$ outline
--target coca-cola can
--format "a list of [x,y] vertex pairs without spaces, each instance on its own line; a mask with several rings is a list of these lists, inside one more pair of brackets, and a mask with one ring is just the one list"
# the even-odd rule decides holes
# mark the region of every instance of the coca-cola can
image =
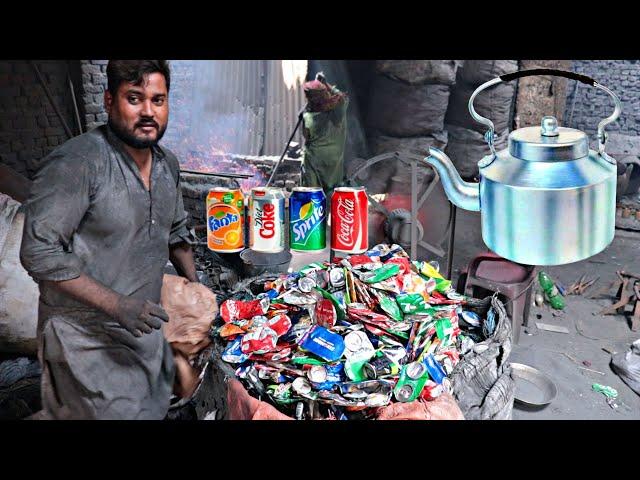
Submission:
[[331,202],[331,249],[337,252],[349,254],[357,254],[365,252],[368,248],[368,200],[364,187],[338,187],[334,191]]
[[283,251],[285,247],[285,234],[284,225],[285,207],[284,194],[281,188],[254,187],[251,192],[249,207],[250,248],[255,251],[270,253],[277,253]]

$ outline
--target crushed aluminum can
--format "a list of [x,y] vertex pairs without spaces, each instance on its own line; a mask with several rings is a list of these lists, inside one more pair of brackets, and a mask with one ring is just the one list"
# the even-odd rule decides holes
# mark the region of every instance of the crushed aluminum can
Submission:
[[304,402],[298,402],[296,405],[295,415],[297,420],[303,420],[304,418]]
[[346,358],[344,369],[346,374],[349,379],[356,382],[366,380],[367,377],[364,371],[364,367],[375,354],[375,350],[371,349],[371,350],[365,348],[354,352]]
[[381,407],[385,406],[389,404],[391,400],[391,393],[386,394],[378,393],[373,393],[368,395],[365,399],[365,403],[367,407]]
[[249,328],[251,329],[255,329],[259,327],[264,326],[268,323],[269,320],[267,316],[262,315],[258,315],[253,317],[250,321]]
[[280,313],[267,320],[267,326],[273,330],[277,334],[278,338],[285,334],[291,329],[292,323],[290,319],[286,314]]
[[369,394],[365,393],[367,392],[360,391],[354,391],[352,392],[343,394],[343,397],[349,399],[358,400],[362,400],[368,397]]
[[441,395],[444,391],[443,385],[437,383],[432,380],[428,380],[425,384],[420,396],[422,398],[425,400],[434,400]]
[[400,402],[407,402],[411,401],[411,397],[413,396],[414,391],[414,387],[410,384],[405,384],[400,387],[395,391],[395,395],[396,399]]
[[297,377],[292,383],[292,387],[295,392],[301,395],[307,395],[312,392],[312,387],[306,378],[302,377]]
[[247,360],[249,356],[243,353],[241,347],[242,337],[238,337],[227,345],[223,352],[221,357],[224,362],[231,363],[242,363]]
[[393,363],[388,357],[383,355],[384,356],[373,358],[363,366],[363,371],[369,379],[376,379],[380,377],[395,375],[400,372],[398,365]]
[[444,378],[447,376],[445,371],[441,365],[436,361],[432,354],[429,354],[424,357],[424,364],[431,379],[433,379],[437,384],[441,384]]
[[298,306],[314,305],[317,301],[315,296],[314,296],[309,293],[302,292],[295,290],[290,290],[283,295],[282,299],[285,303]]
[[316,281],[312,278],[309,276],[305,276],[307,277],[303,277],[298,280],[298,287],[301,292],[306,293],[310,293],[317,285]]
[[312,382],[315,389],[321,391],[326,390],[330,390],[342,379],[343,365],[340,361],[332,364],[326,364],[322,367],[326,370],[326,379],[322,382]]
[[412,362],[406,366],[406,375],[411,379],[415,380],[423,377],[427,371],[427,366],[420,362]]
[[246,354],[253,353],[257,354],[270,352],[275,350],[278,337],[275,331],[268,327],[258,327],[257,329],[243,336],[241,343],[241,351]]
[[336,322],[337,316],[336,310],[332,302],[328,299],[323,299],[318,302],[314,310],[315,320],[317,324],[326,328],[330,329],[335,326]]
[[375,350],[368,337],[361,329],[357,331],[353,331],[348,334],[344,337],[345,351],[345,356],[347,358],[357,352],[362,351],[369,351],[374,352]]
[[220,308],[220,313],[224,321],[227,323],[237,320],[248,319],[258,315],[263,315],[267,312],[269,305],[269,298],[264,298],[255,300],[247,301],[234,300],[230,299],[223,302]]
[[460,301],[464,300],[465,296],[458,293],[453,289],[450,290],[446,292],[446,296],[449,300]]
[[343,268],[339,267],[335,267],[329,270],[329,283],[333,289],[339,289],[345,287],[345,274]]
[[313,383],[324,383],[327,379],[327,371],[325,367],[321,365],[313,365],[310,370],[307,371],[307,376],[309,380]]
[[401,346],[397,347],[385,347],[381,352],[387,357],[394,363],[398,365],[401,365],[403,361],[407,354],[407,352],[405,348]]
[[345,290],[337,290],[339,291],[334,291],[332,294],[338,303],[340,307],[344,310],[346,309],[347,304],[345,296]]
[[305,277],[313,279],[317,286],[323,289],[326,289],[329,282],[329,273],[325,270],[315,270],[311,272]]
[[343,338],[339,335],[330,331],[325,328],[318,325],[313,325],[305,334],[301,339],[298,344],[301,349],[309,352],[327,361],[331,362],[340,358],[345,350],[345,346]]

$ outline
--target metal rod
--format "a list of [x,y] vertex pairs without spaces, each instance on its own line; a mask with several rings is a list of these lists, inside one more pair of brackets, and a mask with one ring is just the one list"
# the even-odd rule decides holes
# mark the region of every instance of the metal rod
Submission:
[[79,133],[82,134],[83,132],[82,125],[77,104],[77,100],[76,98],[74,86],[71,77],[70,72],[68,75],[68,81],[71,93],[75,116],[78,128]]
[[72,132],[68,126],[62,114],[54,100],[39,70],[34,61],[29,61],[35,71],[48,99],[59,118],[63,127],[69,138],[73,138],[74,136]]
[[292,141],[303,119],[303,113],[306,108],[305,106],[298,114],[298,121],[288,141],[280,158],[274,167],[268,180],[266,184],[267,188],[270,185],[288,149],[290,144]]
[[410,259],[414,262],[417,258],[417,225],[418,221],[417,216],[418,215],[417,208],[417,197],[418,193],[417,178],[417,163],[415,159],[411,159],[411,240]]
[[202,175],[215,176],[229,178],[239,178],[246,179],[251,178],[254,174],[249,174],[227,173],[203,172],[185,169],[180,169],[180,173],[185,173]]
[[450,233],[447,252],[448,256],[447,263],[447,279],[451,280],[452,267],[453,263],[454,250],[455,232],[456,219],[457,207],[451,202],[451,224]]

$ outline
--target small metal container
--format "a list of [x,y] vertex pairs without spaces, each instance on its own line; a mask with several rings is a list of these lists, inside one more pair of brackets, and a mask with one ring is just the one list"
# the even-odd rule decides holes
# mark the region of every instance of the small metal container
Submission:
[[515,381],[515,400],[523,404],[537,407],[546,405],[552,402],[555,398],[557,394],[557,388],[554,382],[548,376],[537,369],[530,366],[518,363],[511,363],[512,375]]

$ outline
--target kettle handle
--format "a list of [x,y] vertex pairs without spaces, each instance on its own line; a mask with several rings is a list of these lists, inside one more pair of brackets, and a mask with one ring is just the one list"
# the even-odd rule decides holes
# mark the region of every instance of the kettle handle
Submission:
[[604,129],[607,125],[615,121],[619,116],[621,112],[621,103],[619,97],[608,88],[600,84],[590,77],[572,72],[553,69],[529,69],[505,74],[486,82],[478,87],[471,96],[468,105],[471,116],[478,122],[485,125],[490,129],[485,133],[485,138],[491,150],[493,158],[495,160],[496,152],[493,144],[495,127],[492,121],[479,115],[474,109],[473,104],[476,96],[482,91],[496,84],[509,81],[528,76],[536,76],[549,75],[562,77],[578,81],[585,84],[601,89],[612,97],[615,104],[615,108],[612,115],[600,121],[598,125],[597,134],[598,142],[599,146],[598,150],[600,155],[611,163],[616,163],[605,152],[605,146],[607,139],[607,135]]

